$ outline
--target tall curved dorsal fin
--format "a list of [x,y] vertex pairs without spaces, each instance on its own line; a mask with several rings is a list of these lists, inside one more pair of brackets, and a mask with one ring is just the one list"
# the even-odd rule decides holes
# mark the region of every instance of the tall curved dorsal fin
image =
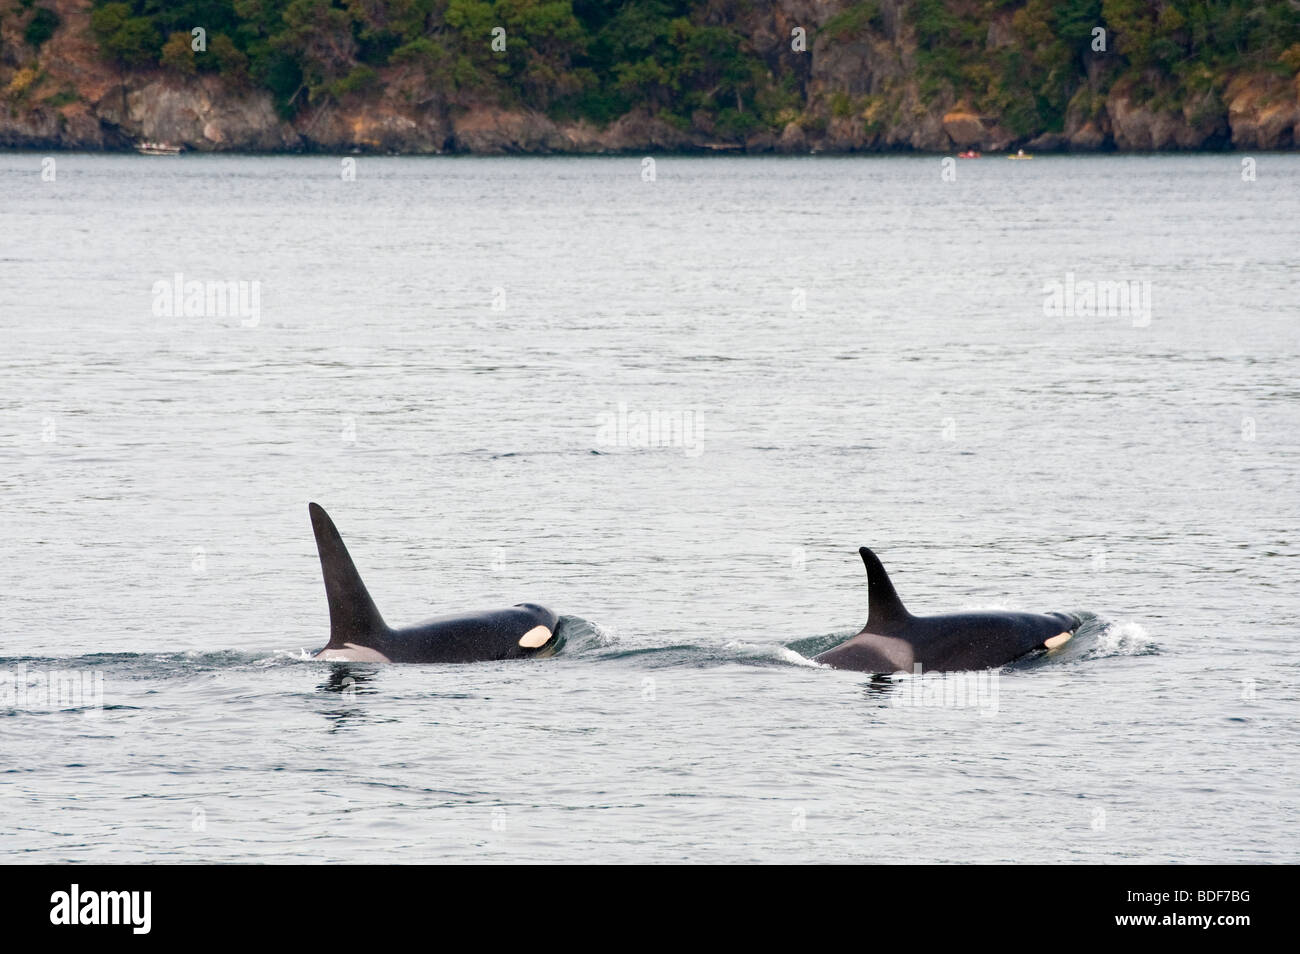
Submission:
[[859,552],[867,571],[869,586],[869,616],[866,628],[876,633],[907,621],[911,617],[899,598],[889,577],[880,561],[870,549],[862,547]]
[[387,627],[368,592],[333,522],[324,509],[315,503],[309,503],[309,510],[319,554],[330,613],[330,640],[327,648],[341,648],[347,643],[370,645],[375,637],[387,632]]

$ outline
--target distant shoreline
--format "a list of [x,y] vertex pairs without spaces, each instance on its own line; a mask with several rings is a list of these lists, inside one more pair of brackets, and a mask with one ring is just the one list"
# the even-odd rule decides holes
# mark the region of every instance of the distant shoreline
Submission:
[[[1158,18],[1141,3],[1091,11],[1069,4],[997,3],[954,17],[940,0],[831,0],[813,5],[787,0],[717,9],[703,0],[645,7],[634,26],[612,12],[637,6],[520,0],[510,8],[524,16],[489,45],[490,22],[462,22],[464,10],[426,10],[395,22],[386,4],[324,3],[331,16],[303,22],[301,6],[190,0],[30,0],[0,27],[0,149],[123,152],[145,141],[206,153],[398,155],[881,155],[1030,152],[1037,155],[1289,151],[1300,149],[1300,9],[1264,4],[1249,18],[1235,4],[1213,9],[1187,0],[1169,0]],[[495,11],[495,0],[470,7]]]
[[[144,156],[131,147],[37,146],[0,146],[0,155],[28,155],[69,154],[116,156],[137,156],[142,159],[172,159],[184,157],[309,158],[335,157],[475,159],[557,159],[574,158],[597,159],[625,159],[649,156],[679,158],[742,159],[891,159],[955,157],[959,150],[939,151],[913,150],[819,150],[801,153],[768,151],[722,150],[703,148],[655,148],[594,152],[531,151],[501,152],[446,151],[440,152],[392,152],[338,149],[253,150],[237,149],[212,150],[184,149],[179,156]],[[1300,148],[1246,149],[1229,146],[1222,148],[1151,150],[1037,150],[1025,158],[1048,159],[1179,158],[1273,155],[1287,156],[1300,155]],[[991,151],[967,162],[1005,158],[1014,155],[1013,151]]]

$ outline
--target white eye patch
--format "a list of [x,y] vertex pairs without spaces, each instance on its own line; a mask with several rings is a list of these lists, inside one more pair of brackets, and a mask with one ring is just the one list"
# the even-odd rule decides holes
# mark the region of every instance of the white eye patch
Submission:
[[551,637],[551,631],[545,626],[539,625],[532,628],[521,637],[518,642],[519,646],[525,648],[536,648],[545,644]]
[[1073,634],[1068,632],[1063,632],[1044,641],[1044,646],[1048,649],[1054,649],[1062,645],[1071,639]]

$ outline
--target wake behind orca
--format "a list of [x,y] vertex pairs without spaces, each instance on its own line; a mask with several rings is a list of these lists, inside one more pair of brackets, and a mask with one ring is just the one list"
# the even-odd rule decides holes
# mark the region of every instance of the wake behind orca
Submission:
[[1001,666],[1038,649],[1055,649],[1068,641],[1083,622],[1076,616],[1060,613],[1044,614],[992,611],[914,617],[902,604],[881,562],[872,551],[864,547],[859,552],[867,570],[869,587],[869,618],[860,633],[815,657],[814,661],[836,668],[884,674],[901,671],[912,672],[918,664],[922,671],[958,671]]
[[531,603],[488,611],[439,617],[410,627],[395,630],[385,623],[368,592],[331,518],[318,504],[308,504],[319,553],[329,607],[331,628],[329,642],[313,658],[334,661],[454,663],[511,659],[550,654],[556,647],[557,616],[550,609]]

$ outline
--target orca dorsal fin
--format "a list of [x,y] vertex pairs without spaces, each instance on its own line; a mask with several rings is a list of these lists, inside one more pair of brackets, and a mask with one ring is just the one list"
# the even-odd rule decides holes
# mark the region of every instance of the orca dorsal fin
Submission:
[[387,633],[388,629],[358,572],[332,520],[322,507],[315,503],[309,503],[309,510],[321,563],[330,616],[330,640],[327,648],[341,648],[347,643],[370,646],[377,637]]
[[880,561],[870,549],[862,547],[859,552],[867,571],[869,586],[869,617],[865,628],[873,632],[881,632],[905,622],[911,617],[899,598],[889,577]]

